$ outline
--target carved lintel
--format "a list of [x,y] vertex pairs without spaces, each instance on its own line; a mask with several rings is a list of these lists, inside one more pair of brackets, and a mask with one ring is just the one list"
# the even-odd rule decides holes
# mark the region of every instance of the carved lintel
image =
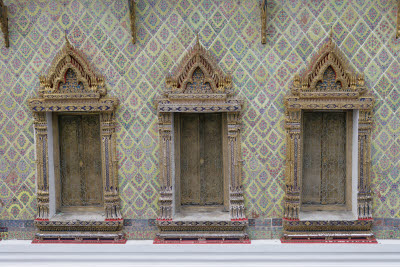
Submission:
[[136,4],[135,0],[128,0],[129,5],[130,19],[130,23],[132,38],[132,43],[135,44],[136,42],[136,9]]
[[4,43],[6,47],[9,47],[9,38],[8,19],[8,11],[6,6],[4,5],[3,0],[0,0],[0,25],[3,35],[4,39]]
[[261,42],[262,44],[266,44],[267,42],[267,0],[263,0],[261,4]]

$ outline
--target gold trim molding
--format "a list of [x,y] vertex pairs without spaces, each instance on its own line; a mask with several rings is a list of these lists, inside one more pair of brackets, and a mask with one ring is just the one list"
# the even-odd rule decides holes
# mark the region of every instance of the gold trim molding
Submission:
[[4,5],[3,0],[0,0],[0,25],[3,35],[4,39],[4,43],[6,47],[9,47],[9,38],[8,19],[8,11],[6,6]]
[[[47,76],[40,77],[40,87],[38,91],[38,97],[28,99],[28,106],[33,113],[36,143],[37,187],[37,217],[34,224],[42,231],[79,231],[83,229],[87,231],[114,231],[122,229],[122,217],[120,211],[120,203],[118,189],[118,185],[115,124],[114,114],[119,102],[116,98],[107,96],[107,90],[105,86],[105,79],[94,71],[83,54],[72,46],[67,39],[64,46],[54,59],[52,63]],[[102,170],[105,222],[85,221],[57,221],[49,220],[49,172],[48,145],[48,130],[46,112],[81,113],[94,113],[100,115],[102,163]],[[65,82],[67,70],[72,70],[76,75],[78,82],[82,84],[79,90],[72,90],[64,89],[60,84]]]
[[[284,230],[283,239],[304,238],[304,231],[308,231],[308,237],[338,236],[342,238],[362,237],[369,238],[373,237],[371,230],[371,223],[359,224],[363,220],[372,221],[372,209],[371,172],[371,146],[372,112],[374,101],[374,97],[367,92],[363,75],[353,72],[342,53],[333,41],[331,36],[327,43],[323,45],[312,60],[313,64],[300,75],[295,75],[292,88],[284,99],[285,111],[285,120],[287,152],[286,162],[284,210],[283,222]],[[352,221],[300,221],[299,216],[300,208],[303,153],[301,145],[303,132],[301,124],[303,110],[359,110],[358,139],[358,187],[357,204],[358,220]],[[336,72],[335,84],[339,82],[341,86],[330,88],[319,87],[318,83],[323,81],[323,75],[329,66]],[[361,234],[355,232],[361,230],[365,231]],[[347,234],[343,234],[345,230]]]

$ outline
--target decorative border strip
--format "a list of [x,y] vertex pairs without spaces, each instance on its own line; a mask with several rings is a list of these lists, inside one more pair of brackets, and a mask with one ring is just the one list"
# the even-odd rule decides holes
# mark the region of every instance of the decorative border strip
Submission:
[[153,242],[153,244],[251,244],[251,240],[247,238],[247,239],[242,240],[238,239],[234,239],[230,240],[222,239],[214,240],[216,239],[202,239],[184,240],[186,239],[180,240],[163,240],[156,238],[155,238]]
[[[131,233],[135,232],[136,234],[140,232],[147,233],[140,239],[154,239],[148,235],[152,232],[155,234],[157,230],[156,223],[156,219],[124,219],[124,222],[122,230],[126,233]],[[282,218],[259,218],[255,219],[253,218],[248,220],[248,229],[249,233],[266,232],[264,231],[282,232]],[[377,236],[388,238],[383,232],[392,231],[396,232],[396,231],[400,232],[400,218],[374,218],[373,223],[372,232]],[[11,232],[30,232],[34,233],[35,230],[34,225],[34,220],[0,220],[0,228],[6,228],[9,232],[3,232],[3,239],[7,239],[7,234]],[[279,238],[279,235],[274,237]]]
[[52,243],[59,244],[126,244],[127,240],[128,239],[116,240],[101,240],[103,239],[97,240],[61,240],[63,239],[57,240],[44,240],[34,239],[32,242],[32,244],[54,244]]
[[377,240],[375,238],[371,239],[351,238],[353,239],[330,239],[332,240],[327,239],[323,239],[319,238],[311,239],[303,238],[305,239],[296,239],[288,240],[281,238],[281,243],[292,243],[290,244],[299,243],[306,243],[310,244],[321,243],[348,243],[367,244],[378,244]]

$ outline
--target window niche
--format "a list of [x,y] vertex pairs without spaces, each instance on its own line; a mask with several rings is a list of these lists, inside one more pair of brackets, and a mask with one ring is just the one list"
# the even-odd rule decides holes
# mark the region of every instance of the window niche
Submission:
[[121,243],[125,242],[122,232],[123,220],[120,212],[118,188],[114,113],[118,105],[118,99],[111,97],[107,97],[107,91],[104,84],[104,78],[96,74],[90,66],[82,53],[76,50],[66,39],[66,43],[52,63],[48,76],[40,78],[40,87],[37,98],[28,99],[28,104],[34,116],[34,123],[36,147],[37,182],[37,217],[34,222],[38,230],[35,237],[34,243],[51,242],[106,242]]
[[160,213],[157,223],[159,230],[155,243],[194,242],[202,241],[207,242],[249,242],[245,229],[248,223],[245,216],[243,192],[241,180],[242,168],[240,135],[241,127],[240,117],[243,106],[242,101],[236,98],[233,91],[231,78],[225,75],[217,65],[209,52],[202,47],[198,40],[184,57],[173,77],[166,77],[166,88],[162,96],[156,100],[159,122],[161,182],[160,199],[159,198]]
[[286,186],[284,202],[283,235],[282,242],[322,242],[376,242],[372,232],[372,194],[370,184],[372,110],[374,99],[365,88],[363,75],[353,73],[347,64],[342,53],[330,38],[311,61],[315,63],[301,76],[295,75],[293,86],[285,100],[285,122],[287,147],[286,170]]

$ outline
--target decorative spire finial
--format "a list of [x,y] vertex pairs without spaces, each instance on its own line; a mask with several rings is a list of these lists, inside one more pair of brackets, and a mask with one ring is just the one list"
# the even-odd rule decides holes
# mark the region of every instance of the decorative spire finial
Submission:
[[199,38],[199,34],[197,31],[196,33],[196,45],[200,46]]
[[68,39],[67,34],[68,36],[67,30],[65,30],[65,40],[67,45],[70,46],[71,45]]
[[333,40],[333,27],[331,24],[330,34],[329,41],[332,42]]

